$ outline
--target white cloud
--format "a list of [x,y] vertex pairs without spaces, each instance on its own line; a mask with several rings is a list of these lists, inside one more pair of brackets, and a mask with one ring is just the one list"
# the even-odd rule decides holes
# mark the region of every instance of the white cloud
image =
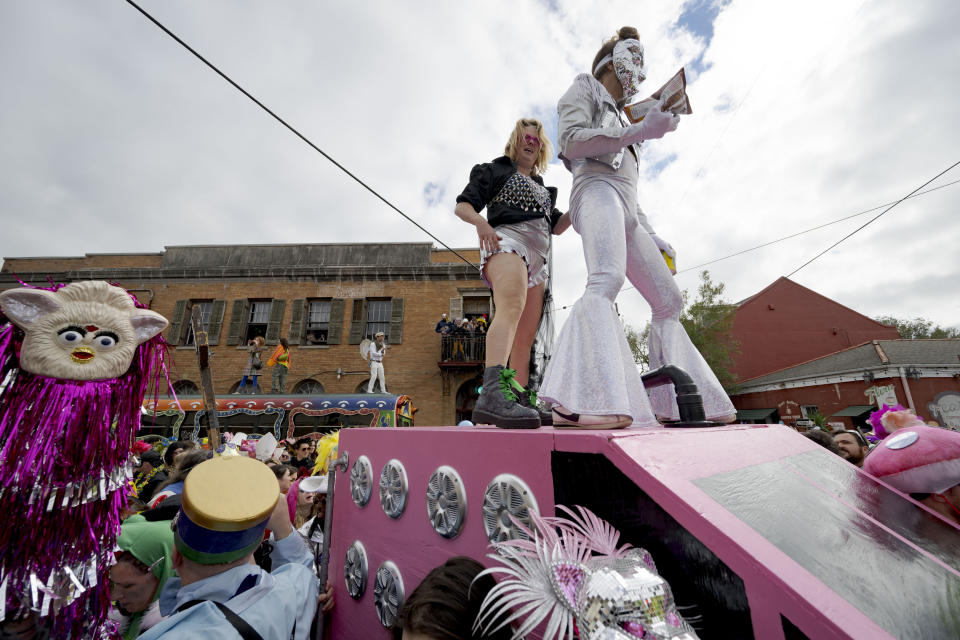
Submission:
[[[960,8],[947,0],[912,3],[848,0],[795,3],[734,0],[718,15],[708,50],[701,38],[675,26],[681,7],[675,1],[606,3],[601,14],[589,3],[419,3],[307,4],[166,1],[143,4],[170,28],[338,160],[453,247],[475,244],[474,231],[452,215],[453,202],[474,163],[497,157],[515,118],[533,112],[547,118],[575,74],[586,70],[599,44],[624,23],[638,26],[646,44],[651,87],[703,53],[706,71],[690,76],[694,112],[675,133],[648,145],[643,160],[650,166],[676,156],[661,172],[643,172],[640,197],[661,234],[677,247],[682,268],[895,199],[955,161],[960,125],[955,117],[960,71],[960,43],[952,33]],[[0,21],[0,83],[12,88],[0,103],[0,220],[0,255],[75,255],[87,252],[156,251],[169,244],[424,241],[422,234],[226,84],[125,3],[99,2],[6,3]],[[864,313],[928,317],[943,325],[960,323],[960,295],[943,288],[958,280],[958,185],[903,204],[793,278]],[[863,217],[709,267],[715,279],[727,283],[731,300],[748,296],[787,273],[863,222]],[[558,304],[575,301],[586,279],[578,237],[571,231],[555,241]],[[623,293],[619,309],[631,323],[641,325],[650,313],[638,293]],[[557,163],[545,175],[566,200],[571,180]],[[695,288],[696,273],[678,275],[680,287]]]

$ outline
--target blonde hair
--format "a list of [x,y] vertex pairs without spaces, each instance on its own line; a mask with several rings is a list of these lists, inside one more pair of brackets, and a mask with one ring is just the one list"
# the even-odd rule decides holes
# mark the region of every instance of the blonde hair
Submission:
[[537,127],[537,137],[541,142],[536,162],[532,168],[533,175],[540,175],[545,171],[552,153],[552,146],[549,139],[546,135],[542,123],[536,119],[528,118],[521,118],[516,124],[505,147],[504,153],[516,163],[517,157],[517,151],[522,145],[525,133],[524,129],[529,126]]

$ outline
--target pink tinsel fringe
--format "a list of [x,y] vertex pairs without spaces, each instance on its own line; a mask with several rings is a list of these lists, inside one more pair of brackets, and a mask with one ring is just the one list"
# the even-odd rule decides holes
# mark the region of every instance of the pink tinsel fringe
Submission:
[[120,525],[119,514],[126,501],[130,448],[140,424],[141,405],[153,379],[153,394],[156,399],[165,366],[166,343],[160,335],[139,346],[129,370],[117,380],[79,381],[55,379],[16,370],[22,333],[0,314],[0,386],[0,423],[0,510],[9,526],[0,527],[0,580],[7,579],[6,604],[8,617],[20,607],[40,608],[33,597],[32,581],[62,583],[67,566],[76,573],[83,564],[94,567],[91,581],[81,578],[87,588],[81,592],[68,583],[47,589],[59,593],[74,592],[73,601],[56,601],[49,609],[53,624],[51,638],[90,638],[105,619],[110,604],[106,571],[111,562]]

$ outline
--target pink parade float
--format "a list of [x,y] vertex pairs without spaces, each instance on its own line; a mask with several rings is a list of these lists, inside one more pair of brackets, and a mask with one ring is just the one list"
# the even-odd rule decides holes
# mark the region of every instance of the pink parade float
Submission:
[[[693,428],[664,427],[614,431],[574,431],[549,428],[522,432],[483,427],[437,428],[345,429],[340,434],[341,463],[335,477],[328,569],[338,603],[327,623],[338,640],[388,638],[401,604],[430,570],[452,556],[467,555],[495,569],[508,541],[528,539],[539,523],[590,511],[620,532],[620,541],[649,556],[666,585],[658,593],[670,593],[690,632],[671,609],[663,609],[659,632],[624,622],[607,636],[579,625],[580,637],[640,638],[681,637],[720,638],[960,638],[960,529],[783,425],[701,426]],[[560,618],[541,617],[527,638],[567,638],[567,615],[558,609]],[[573,616],[578,603],[572,586],[565,593]],[[549,605],[532,603],[527,613]]]
[[43,623],[55,638],[98,638],[110,603],[106,571],[111,563],[131,471],[130,448],[140,424],[140,403],[163,368],[163,341],[159,334],[168,324],[162,316],[143,307],[125,290],[105,282],[90,281],[40,288],[19,288],[0,292],[0,508],[6,525],[0,528],[0,620],[28,616],[51,619]]

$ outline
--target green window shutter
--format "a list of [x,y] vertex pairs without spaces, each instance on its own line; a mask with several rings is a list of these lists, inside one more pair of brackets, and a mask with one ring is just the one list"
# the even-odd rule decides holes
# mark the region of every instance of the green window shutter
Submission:
[[342,340],[342,330],[345,301],[342,299],[332,299],[331,301],[329,326],[327,344],[341,344]]
[[244,323],[244,314],[247,304],[247,299],[236,299],[233,302],[227,340],[227,345],[232,346],[239,345],[241,333]]
[[178,300],[176,302],[167,334],[166,341],[172,345],[176,346],[180,344],[182,338],[183,324],[186,308],[187,300]]
[[306,299],[295,299],[292,304],[292,312],[288,335],[288,341],[290,345],[299,345],[304,332],[304,320]]
[[462,297],[457,297],[455,298],[450,298],[449,310],[449,314],[448,318],[451,322],[457,319],[462,318],[463,314],[463,301]]
[[352,313],[349,340],[349,344],[358,346],[364,337],[366,321],[366,299],[353,299],[352,304]]
[[390,332],[389,340],[391,344],[402,344],[403,327],[404,299],[400,298],[392,298],[391,303]]
[[267,345],[276,345],[280,339],[281,328],[285,307],[285,300],[277,299],[272,300],[269,320],[265,338]]
[[226,305],[226,300],[214,300],[212,304],[210,317],[208,325],[208,341],[211,346],[215,346],[219,344],[219,340],[222,327],[224,314]]

